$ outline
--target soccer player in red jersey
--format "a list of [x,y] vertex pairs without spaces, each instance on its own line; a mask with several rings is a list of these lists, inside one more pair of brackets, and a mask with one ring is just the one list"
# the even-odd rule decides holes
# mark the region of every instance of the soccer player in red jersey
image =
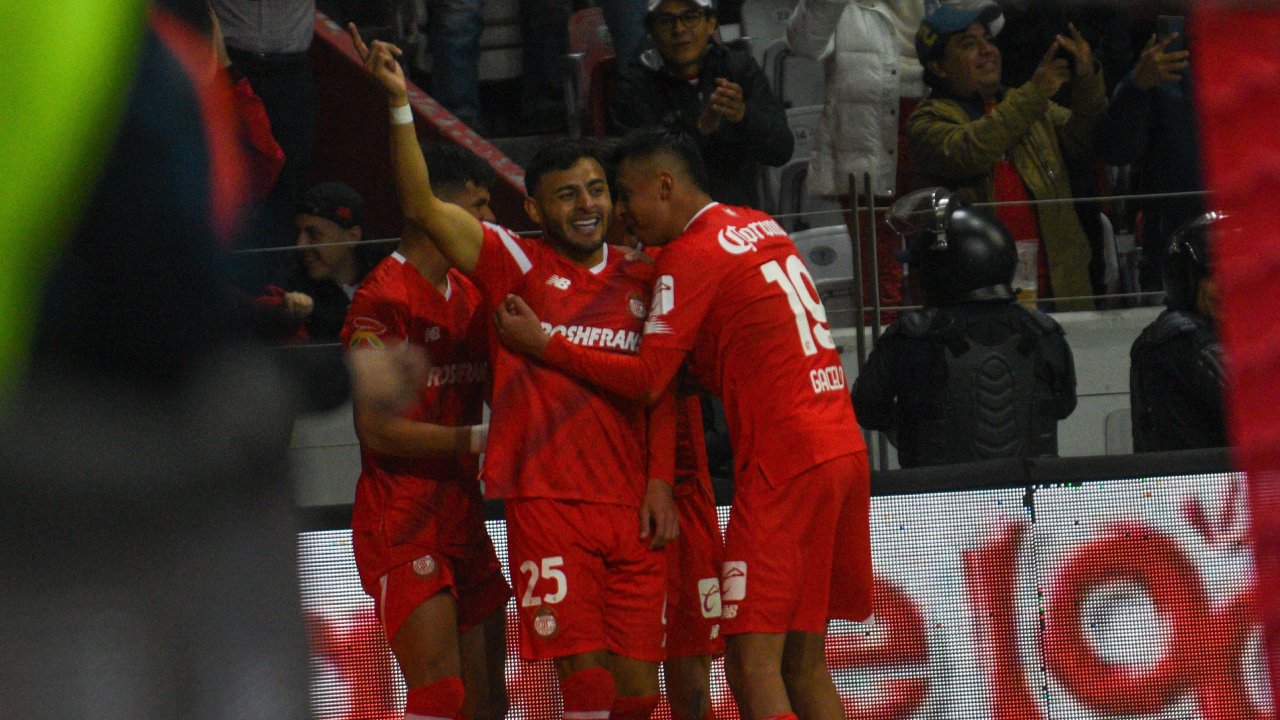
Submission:
[[720,632],[721,608],[719,571],[724,558],[724,550],[708,464],[702,421],[701,398],[696,391],[679,397],[676,417],[675,502],[679,519],[680,534],[668,548],[668,632],[667,657],[663,665],[665,684],[674,720],[707,720],[711,718],[710,675],[712,657],[724,654],[725,642]]
[[[363,460],[353,511],[353,548],[363,587],[375,600],[377,611],[408,688],[405,717],[500,719],[506,715],[505,666],[505,606],[511,594],[485,526],[476,455],[483,449],[482,405],[488,373],[488,314],[474,285],[454,270],[421,231],[408,224],[398,250],[371,270],[352,301],[341,337],[352,353],[422,351],[432,360],[413,403],[398,413],[369,400],[357,373],[353,412]],[[439,153],[438,164],[447,166],[449,198],[462,201],[474,216],[492,218],[487,202],[473,203],[467,185],[493,182],[476,168],[484,162],[462,149]]]
[[[665,555],[658,549],[677,534],[676,513],[672,497],[674,400],[662,404],[659,413],[648,412],[640,404],[606,393],[495,345],[493,351],[492,419],[482,475],[488,495],[505,499],[511,569],[519,609],[521,654],[528,659],[555,659],[567,720],[645,720],[657,702],[659,661],[663,658]],[[621,355],[638,352],[654,267],[602,242],[613,207],[603,166],[585,143],[566,141],[546,147],[535,156],[526,173],[526,210],[543,231],[542,239],[525,239],[495,225],[480,222],[434,193],[409,115],[404,78],[392,46],[377,41],[367,48],[353,29],[353,41],[368,70],[388,94],[392,115],[391,146],[398,190],[408,221],[429,236],[455,268],[468,275],[486,300],[497,303],[515,291],[526,295],[548,320],[549,330],[577,343]],[[667,458],[664,467],[646,463],[646,437],[650,452]]]
[[823,657],[827,619],[865,619],[870,613],[869,473],[865,448],[854,416],[842,368],[814,283],[783,229],[765,213],[711,202],[700,157],[689,139],[661,131],[642,131],[626,138],[617,151],[618,215],[643,244],[664,246],[657,260],[657,280],[640,353],[636,356],[611,355],[576,346],[543,332],[528,304],[513,296],[500,306],[498,321],[502,341],[611,392],[647,400],[668,383],[688,356],[696,378],[724,401],[735,457],[735,495],[721,576],[722,624],[727,638],[726,675],[745,720],[797,715],[824,720],[842,717],[843,709]]

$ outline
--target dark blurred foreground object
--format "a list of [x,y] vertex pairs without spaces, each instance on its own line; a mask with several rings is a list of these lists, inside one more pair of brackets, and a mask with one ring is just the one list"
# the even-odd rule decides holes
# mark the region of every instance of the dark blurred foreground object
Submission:
[[12,394],[0,425],[0,645],[0,713],[17,712],[24,718],[298,718],[306,715],[306,650],[293,562],[294,524],[284,457],[297,397],[270,354],[249,349],[232,307],[221,254],[234,243],[251,187],[228,79],[217,71],[208,40],[159,5],[150,19],[118,134],[77,227],[44,290],[28,376]]
[[1212,275],[1210,233],[1227,233],[1230,222],[1222,215],[1210,212],[1192,220],[1171,235],[1163,266],[1167,308],[1142,332],[1132,345],[1130,381],[1134,451],[1143,452],[1223,447],[1227,445],[1223,400],[1224,376],[1221,346],[1218,339],[1216,289]]

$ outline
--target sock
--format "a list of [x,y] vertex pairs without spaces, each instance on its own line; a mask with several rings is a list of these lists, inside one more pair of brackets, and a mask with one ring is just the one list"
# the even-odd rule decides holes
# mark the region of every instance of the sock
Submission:
[[461,678],[457,676],[450,676],[430,684],[411,688],[408,692],[405,712],[406,720],[416,720],[439,719],[456,720],[460,717],[464,694],[464,688]]
[[656,694],[643,696],[617,696],[613,704],[609,720],[648,720],[659,702],[659,696]]
[[587,668],[573,673],[560,682],[563,700],[565,720],[608,720],[616,693],[614,681],[610,672],[603,668]]
[[776,715],[761,719],[763,720],[798,720],[797,716],[793,713],[784,713]]

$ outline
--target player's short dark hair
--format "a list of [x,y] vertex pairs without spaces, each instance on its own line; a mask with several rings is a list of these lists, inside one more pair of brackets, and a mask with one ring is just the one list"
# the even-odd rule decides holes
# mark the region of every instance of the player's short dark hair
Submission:
[[655,127],[636,130],[624,137],[615,150],[611,159],[612,163],[617,166],[630,159],[647,160],[661,155],[673,158],[680,162],[688,177],[699,190],[709,193],[710,185],[710,178],[700,151],[694,139],[686,132]]
[[589,138],[562,138],[546,144],[535,153],[525,170],[525,181],[526,193],[531,196],[535,193],[539,183],[544,175],[550,172],[566,170],[570,168],[583,158],[595,159],[605,171],[607,177],[611,177],[607,159],[600,142]]
[[462,187],[470,180],[476,187],[486,188],[492,186],[497,176],[491,165],[467,148],[453,143],[433,142],[423,144],[423,151],[427,164],[432,185],[438,187],[446,186]]

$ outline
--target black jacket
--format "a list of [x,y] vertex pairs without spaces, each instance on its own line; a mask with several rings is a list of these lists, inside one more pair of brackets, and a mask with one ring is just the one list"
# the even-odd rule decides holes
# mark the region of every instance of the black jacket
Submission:
[[1192,312],[1166,310],[1141,333],[1131,348],[1131,411],[1134,451],[1143,452],[1222,447],[1227,445],[1222,398],[1223,372],[1220,348],[1213,325],[1204,317]]
[[1076,406],[1076,381],[1072,355],[1061,327],[1049,316],[1013,303],[972,302],[948,307],[929,307],[903,314],[886,331],[855,382],[852,397],[859,423],[865,428],[886,431],[898,449],[901,467],[936,465],[1003,457],[1057,456],[1057,421],[1068,416]]
[[[708,48],[696,85],[665,70],[656,49],[643,52],[619,77],[609,106],[611,132],[621,134],[647,126],[661,126],[685,131],[697,139],[710,177],[712,199],[727,204],[760,207],[757,185],[760,164],[778,167],[792,158],[794,142],[783,105],[771,92],[764,73],[749,53],[713,43]],[[737,123],[722,121],[718,129],[708,136],[699,134],[695,126],[718,78],[724,78],[742,87],[746,104],[744,119]]]

